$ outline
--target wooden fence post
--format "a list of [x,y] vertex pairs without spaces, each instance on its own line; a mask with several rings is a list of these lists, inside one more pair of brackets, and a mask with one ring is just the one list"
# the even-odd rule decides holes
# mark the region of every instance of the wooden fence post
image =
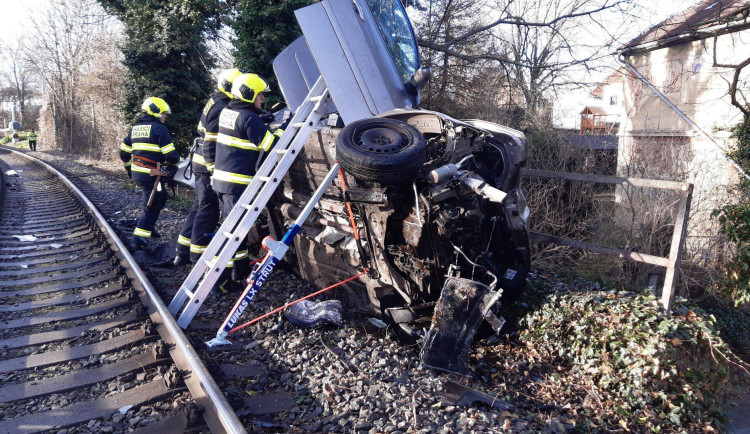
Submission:
[[687,225],[689,218],[690,206],[693,190],[693,184],[685,184],[680,191],[680,198],[668,260],[669,262],[666,271],[662,293],[661,300],[662,305],[667,315],[671,316],[671,309],[674,297],[676,283],[679,276],[679,266],[686,235]]

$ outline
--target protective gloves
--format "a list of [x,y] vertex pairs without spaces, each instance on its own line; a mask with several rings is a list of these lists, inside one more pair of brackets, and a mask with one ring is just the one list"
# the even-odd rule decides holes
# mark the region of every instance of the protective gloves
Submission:
[[260,117],[264,124],[267,124],[274,121],[275,117],[273,113],[266,111],[265,111],[260,114]]

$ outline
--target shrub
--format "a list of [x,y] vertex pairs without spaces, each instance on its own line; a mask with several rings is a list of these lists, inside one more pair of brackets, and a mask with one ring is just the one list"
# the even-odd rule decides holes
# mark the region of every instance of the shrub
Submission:
[[530,311],[521,320],[520,340],[528,347],[533,347],[540,353],[549,355],[567,369],[562,370],[557,380],[562,384],[576,384],[592,390],[600,401],[600,408],[585,409],[591,419],[610,424],[614,420],[628,421],[654,431],[711,425],[721,417],[721,407],[727,391],[727,358],[736,359],[714,329],[715,319],[698,308],[691,308],[679,299],[675,306],[675,313],[671,319],[662,314],[656,298],[649,293],[637,294],[630,292],[597,291],[588,293],[560,292],[547,295],[538,309]]
[[[720,222],[720,232],[724,237],[734,248],[734,255],[722,264],[723,275],[712,288],[716,293],[738,305],[750,303],[750,181],[743,179],[737,187],[740,199],[738,204],[729,204],[715,210],[712,214]],[[750,118],[746,118],[743,123],[737,126],[733,132],[737,140],[737,148],[729,155],[746,170],[750,170]]]

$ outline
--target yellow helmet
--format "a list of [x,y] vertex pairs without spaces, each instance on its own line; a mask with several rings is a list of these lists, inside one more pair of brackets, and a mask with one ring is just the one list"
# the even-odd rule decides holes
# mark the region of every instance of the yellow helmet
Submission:
[[162,98],[154,97],[148,97],[143,103],[141,107],[142,111],[153,116],[158,117],[164,113],[171,113],[171,110],[168,104]]
[[232,85],[232,95],[233,97],[252,104],[255,101],[257,94],[270,91],[270,88],[267,82],[257,74],[249,73],[247,74],[242,74],[236,77]]
[[226,69],[227,70],[222,71],[218,78],[217,85],[218,90],[226,95],[231,98],[232,96],[231,89],[232,91],[232,83],[234,79],[242,73],[236,68]]

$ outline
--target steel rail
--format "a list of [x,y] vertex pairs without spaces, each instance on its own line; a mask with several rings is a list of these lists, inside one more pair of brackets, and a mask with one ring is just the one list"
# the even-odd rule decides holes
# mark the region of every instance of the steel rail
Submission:
[[54,174],[67,186],[71,189],[86,206],[113,246],[114,252],[126,262],[122,264],[126,269],[126,273],[141,287],[158,316],[154,322],[159,323],[166,327],[168,333],[162,333],[162,327],[157,327],[163,339],[173,344],[177,354],[171,351],[174,361],[183,372],[184,379],[189,390],[198,403],[206,406],[203,416],[213,433],[243,433],[247,432],[211,375],[202,363],[200,358],[156,291],[125,245],[93,203],[64,175],[46,162],[22,152],[4,147],[0,147],[35,162]]

